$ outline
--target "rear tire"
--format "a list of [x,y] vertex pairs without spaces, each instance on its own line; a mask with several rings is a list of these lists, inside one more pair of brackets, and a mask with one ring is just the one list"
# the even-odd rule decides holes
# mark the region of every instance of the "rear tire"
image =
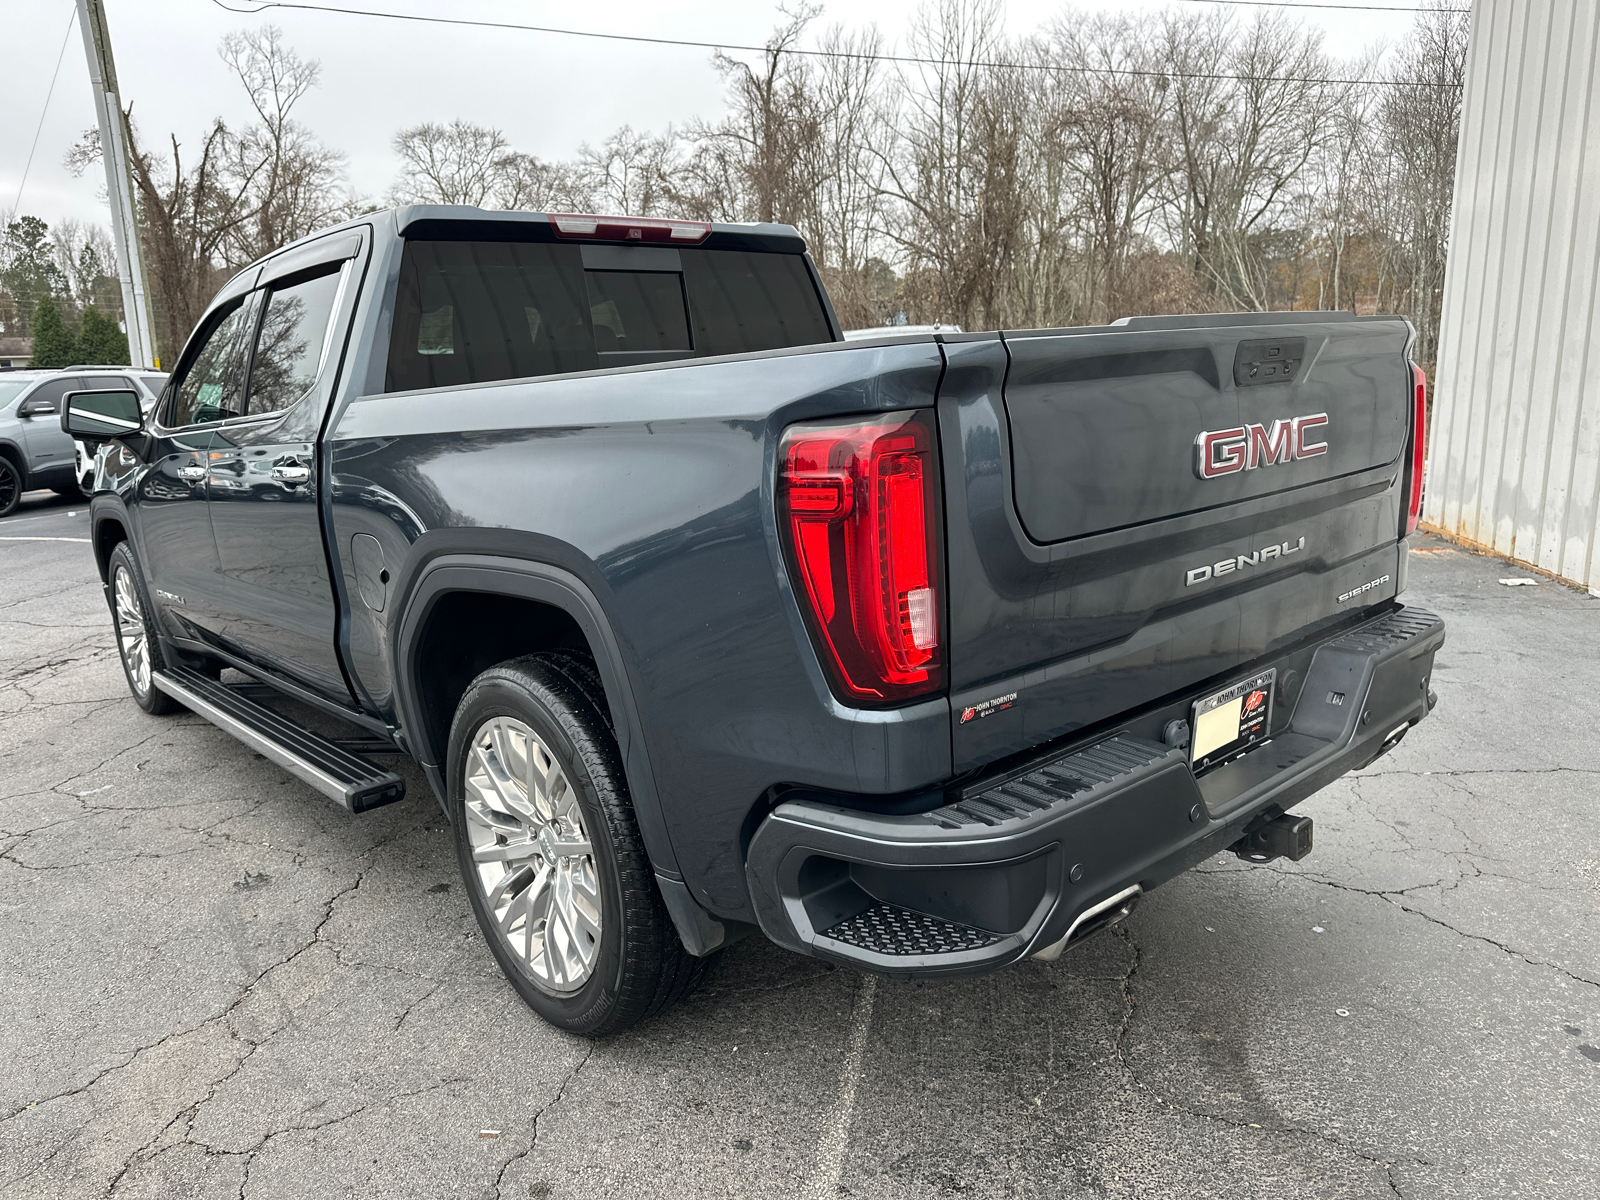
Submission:
[[527,1004],[553,1025],[577,1034],[596,1038],[619,1032],[686,996],[703,975],[708,961],[688,955],[660,898],[637,825],[598,677],[582,655],[553,650],[496,665],[474,679],[458,706],[449,739],[448,776],[458,861],[480,928],[505,975]]
[[109,584],[111,610],[119,654],[130,690],[139,706],[150,715],[164,715],[178,710],[183,706],[153,684],[153,674],[164,666],[141,575],[127,542],[119,542],[113,549],[108,561],[107,579]]

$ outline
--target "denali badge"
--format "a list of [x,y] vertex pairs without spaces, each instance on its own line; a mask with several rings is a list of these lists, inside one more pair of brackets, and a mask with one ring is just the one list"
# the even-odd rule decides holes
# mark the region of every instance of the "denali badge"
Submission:
[[1214,577],[1219,577],[1243,568],[1255,566],[1305,550],[1306,539],[1303,535],[1295,542],[1286,541],[1278,545],[1272,545],[1247,555],[1241,554],[1229,559],[1191,569],[1186,572],[1185,586],[1190,586]]
[[1329,418],[1326,412],[1284,420],[1275,420],[1270,427],[1254,424],[1216,431],[1202,431],[1195,440],[1195,472],[1200,479],[1211,479],[1247,470],[1326,454],[1328,443],[1307,441],[1308,432],[1328,424]]

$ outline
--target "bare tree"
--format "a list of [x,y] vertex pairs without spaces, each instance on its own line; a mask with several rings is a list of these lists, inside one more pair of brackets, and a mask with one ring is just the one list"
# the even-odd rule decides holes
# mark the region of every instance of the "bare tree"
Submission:
[[594,206],[581,173],[573,164],[541,160],[532,155],[513,152],[502,159],[493,200],[500,209],[545,212],[586,212]]
[[998,70],[987,64],[1004,59],[1010,49],[1001,35],[999,0],[938,0],[920,10],[912,23],[912,55],[932,61],[902,72],[894,85],[901,102],[892,101],[881,110],[876,151],[881,167],[886,206],[880,232],[904,256],[909,301],[926,315],[980,329],[994,326],[1004,315],[1021,220],[1021,112],[1024,96],[1015,71]]
[[[318,82],[319,64],[299,58],[274,26],[226,36],[218,52],[237,75],[259,120],[238,133],[217,117],[188,157],[176,134],[169,134],[170,156],[144,142],[130,111],[123,116],[128,123],[131,160],[159,353],[167,361],[176,355],[219,285],[233,269],[329,223],[354,214],[360,204],[344,187],[344,156],[323,146],[290,116],[296,104]],[[99,131],[90,129],[66,155],[66,165],[79,175],[100,157]]]
[[1390,68],[1390,78],[1407,85],[1387,88],[1378,106],[1387,189],[1396,203],[1384,227],[1389,241],[1387,261],[1396,283],[1395,310],[1409,313],[1418,332],[1417,360],[1431,372],[1436,355],[1470,20],[1470,16],[1443,0],[1426,0],[1431,11],[1419,16],[1409,38],[1399,47]]
[[320,63],[303,59],[284,43],[281,30],[271,25],[225,36],[219,53],[241,82],[259,120],[227,141],[228,169],[235,180],[249,180],[244,202],[251,208],[250,219],[230,228],[226,252],[230,261],[244,263],[352,214],[358,206],[345,187],[345,155],[321,145],[291,114],[298,103],[319,82]]
[[804,90],[812,112],[811,135],[803,145],[798,173],[809,185],[794,199],[788,216],[801,228],[826,283],[840,319],[853,327],[886,323],[894,314],[893,274],[881,255],[889,250],[877,232],[883,218],[883,158],[872,153],[871,138],[883,128],[875,121],[876,97],[883,80],[874,56],[881,51],[882,41],[875,28],[852,35],[836,25],[824,34],[819,47],[830,56],[817,61]]
[[673,215],[671,180],[677,175],[680,163],[679,139],[670,126],[660,135],[641,134],[625,124],[597,148],[583,145],[575,168],[577,183],[582,195],[589,199],[593,211],[642,216]]
[[1173,75],[1171,112],[1174,144],[1181,158],[1167,197],[1169,229],[1199,275],[1225,305],[1259,310],[1269,307],[1269,244],[1280,234],[1294,182],[1326,137],[1327,117],[1337,95],[1333,86],[1319,81],[1330,77],[1329,64],[1320,49],[1320,34],[1282,15],[1264,14],[1242,25],[1229,14],[1167,15],[1162,48]]
[[1125,275],[1153,211],[1157,187],[1173,166],[1167,80],[1156,73],[1160,65],[1155,49],[1156,27],[1148,18],[1097,15],[1085,20],[1060,20],[1052,27],[1046,60],[1063,66],[1060,98],[1047,133],[1054,134],[1072,207],[1071,216],[1083,257],[1081,320],[1108,321],[1138,300],[1127,294]]
[[73,299],[78,308],[93,306],[114,320],[120,320],[122,303],[115,253],[108,230],[104,227],[66,218],[56,223],[49,232],[56,264],[69,282]]
[[389,200],[393,204],[422,203],[485,206],[502,186],[507,170],[515,171],[511,147],[500,130],[472,124],[458,119],[446,124],[425,123],[397,132],[391,144],[402,161],[401,173],[389,190]]

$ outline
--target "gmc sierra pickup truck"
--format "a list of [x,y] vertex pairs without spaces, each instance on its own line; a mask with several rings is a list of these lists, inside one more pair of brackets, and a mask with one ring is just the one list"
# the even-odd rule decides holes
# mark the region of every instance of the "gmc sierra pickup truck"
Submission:
[[1310,821],[1288,810],[1322,786],[1385,753],[1429,712],[1439,618],[1399,603],[1422,488],[1423,388],[1404,319],[1293,313],[1127,319],[1109,327],[844,339],[804,244],[792,228],[410,207],[365,216],[268,256],[227,283],[200,322],[149,418],[131,391],[78,391],[63,405],[63,430],[97,446],[91,536],[132,694],[152,714],[186,706],[356,813],[403,797],[392,754],[410,756],[451,821],[459,864],[486,941],[515,989],[550,1022],[592,1036],[622,1029],[686,993],[716,949],[754,930],[795,951],[878,973],[939,976],[986,971],[1029,957],[1047,960],[1124,916],[1143,893],[1220,850],[1260,861],[1310,850]]

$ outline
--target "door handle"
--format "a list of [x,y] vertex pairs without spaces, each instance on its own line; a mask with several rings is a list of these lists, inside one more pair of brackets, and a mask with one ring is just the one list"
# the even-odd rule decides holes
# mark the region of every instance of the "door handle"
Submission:
[[292,485],[302,484],[309,480],[311,472],[309,467],[295,464],[274,465],[271,469],[271,477],[277,481]]
[[175,474],[181,479],[192,482],[204,479],[207,473],[207,468],[202,465],[188,465],[177,467]]

